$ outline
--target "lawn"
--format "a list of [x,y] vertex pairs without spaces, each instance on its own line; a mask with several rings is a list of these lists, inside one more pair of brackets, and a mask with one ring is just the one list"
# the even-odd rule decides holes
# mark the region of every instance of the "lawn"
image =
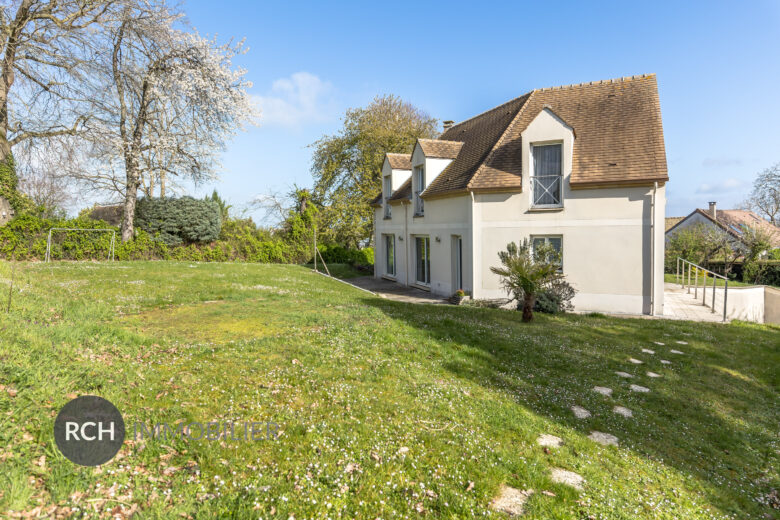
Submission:
[[[730,287],[751,287],[755,286],[754,284],[742,282],[735,280],[729,280],[728,285]],[[667,283],[680,283],[675,273],[664,273],[664,281]],[[716,277],[716,287],[724,287],[726,282],[722,279]],[[696,284],[695,271],[691,273],[690,283],[692,287]],[[707,288],[712,287],[712,277],[710,276],[706,279]],[[702,276],[699,276],[698,283],[699,287],[702,287],[704,281]],[[687,283],[687,274],[684,282]]]
[[[141,518],[408,518],[503,517],[488,508],[501,485],[533,490],[523,518],[665,519],[682,518],[771,518],[779,487],[778,400],[779,329],[746,323],[712,324],[575,315],[538,317],[534,324],[522,324],[516,312],[468,307],[408,305],[381,299],[298,266],[139,262],[19,264],[11,314],[0,313],[0,516],[14,517],[18,512],[95,517],[138,513]],[[68,400],[83,393],[104,396],[120,408],[126,424],[192,421],[272,421],[279,425],[279,438],[263,441],[154,439],[132,442],[132,426],[117,458],[98,468],[77,467],[59,454],[52,437],[53,417]],[[582,491],[550,480],[551,468],[572,470],[585,478]],[[593,429],[618,436],[620,447],[599,445],[587,438]],[[542,448],[535,442],[545,432],[564,439],[561,448]],[[0,263],[0,295],[8,295],[9,265]],[[570,411],[574,404],[588,409],[593,416],[578,420]],[[633,418],[612,413],[615,404],[632,409]],[[611,398],[592,391],[595,385],[614,389]],[[629,384],[646,386],[650,393],[631,392]],[[617,376],[617,370],[634,374],[630,380]]]

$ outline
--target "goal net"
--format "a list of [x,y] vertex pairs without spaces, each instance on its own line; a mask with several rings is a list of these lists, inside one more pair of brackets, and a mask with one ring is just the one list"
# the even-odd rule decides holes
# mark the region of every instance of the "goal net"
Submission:
[[88,228],[51,228],[48,233],[45,260],[47,262],[57,259],[62,260],[114,260],[116,230],[112,229]]

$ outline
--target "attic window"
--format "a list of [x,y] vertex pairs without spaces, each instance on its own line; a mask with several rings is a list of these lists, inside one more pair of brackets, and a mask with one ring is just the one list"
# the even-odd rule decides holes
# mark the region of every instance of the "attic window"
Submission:
[[608,166],[613,167],[613,166],[617,166],[617,163],[608,163]]
[[562,144],[553,144],[551,145],[536,145],[532,146],[533,166],[533,174],[531,178],[533,207],[552,208],[562,206]]

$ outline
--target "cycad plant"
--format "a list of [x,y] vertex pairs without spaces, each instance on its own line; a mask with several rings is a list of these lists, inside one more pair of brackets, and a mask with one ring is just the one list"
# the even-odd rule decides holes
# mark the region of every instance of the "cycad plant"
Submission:
[[522,318],[523,322],[529,322],[533,320],[533,309],[537,294],[558,280],[562,279],[563,275],[560,271],[560,254],[549,244],[538,244],[534,247],[528,239],[524,239],[519,246],[514,242],[507,245],[506,251],[499,252],[499,258],[503,267],[491,267],[492,272],[502,277],[502,286],[523,305]]

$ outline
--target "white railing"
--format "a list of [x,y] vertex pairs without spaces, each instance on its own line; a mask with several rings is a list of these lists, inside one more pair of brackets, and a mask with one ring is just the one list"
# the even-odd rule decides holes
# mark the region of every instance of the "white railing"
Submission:
[[[702,277],[702,305],[707,306],[707,281],[708,275],[712,277],[712,287],[711,312],[715,314],[716,300],[716,284],[718,278],[724,280],[723,303],[723,321],[726,322],[727,310],[728,278],[724,276],[704,268],[680,257],[677,257],[677,263],[676,280],[684,290],[687,286],[688,295],[691,293],[691,282],[692,270],[694,273],[694,281],[693,285],[694,291],[694,299],[698,300],[699,280],[700,273]],[[687,268],[687,283],[686,280],[686,266]]]

